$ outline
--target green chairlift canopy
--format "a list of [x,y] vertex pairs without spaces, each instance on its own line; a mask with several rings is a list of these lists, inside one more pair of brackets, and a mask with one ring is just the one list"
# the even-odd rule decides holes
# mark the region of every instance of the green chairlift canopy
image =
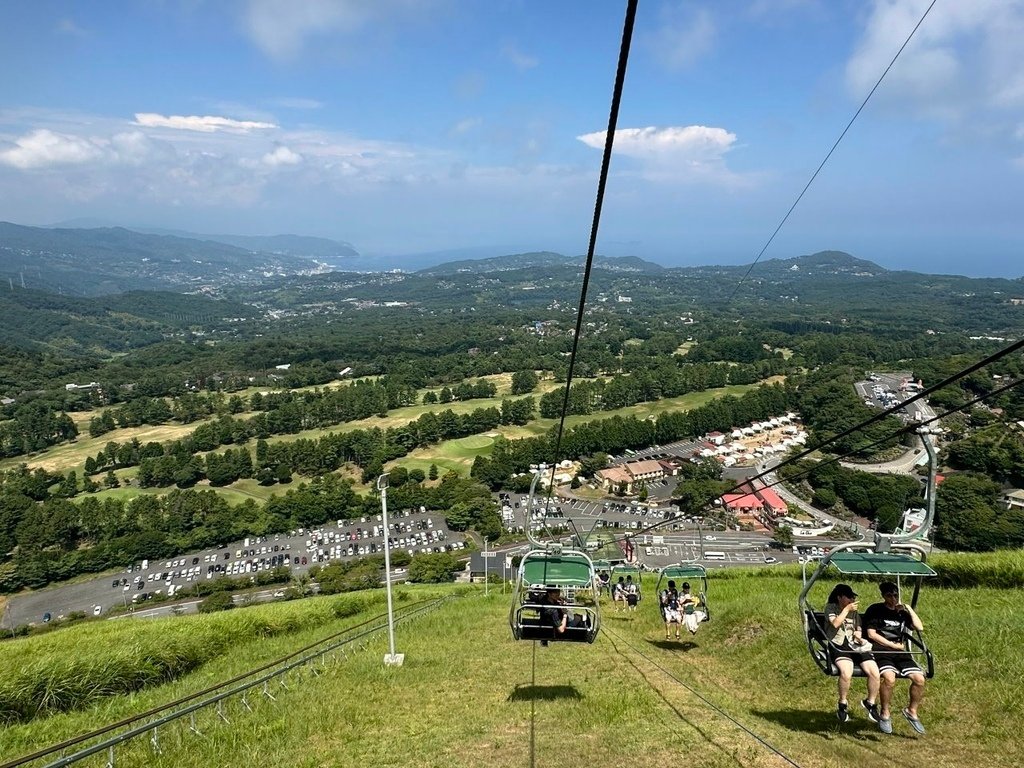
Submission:
[[611,568],[612,576],[632,576],[636,579],[640,579],[641,573],[639,567],[631,564],[617,564]]
[[925,563],[909,555],[897,553],[858,552],[842,550],[832,554],[828,562],[844,575],[894,576],[907,577],[916,577],[935,576],[936,572]]
[[529,588],[551,587],[558,588],[569,586],[582,587],[591,584],[593,574],[590,560],[582,555],[563,554],[559,555],[545,554],[543,555],[527,555],[522,564],[524,585]]
[[703,566],[697,565],[670,565],[663,568],[661,572],[661,580],[675,579],[706,578],[706,570]]

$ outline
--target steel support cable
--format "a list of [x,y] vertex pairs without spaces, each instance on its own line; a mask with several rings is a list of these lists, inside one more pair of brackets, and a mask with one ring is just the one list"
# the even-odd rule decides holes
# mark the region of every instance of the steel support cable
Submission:
[[[799,460],[841,439],[857,432],[903,409],[908,405],[922,399],[999,360],[1024,348],[1024,338],[1017,341],[950,376],[936,384],[924,389],[919,393],[847,429],[842,432],[782,461],[771,469],[763,471],[733,486],[714,498],[739,490],[747,483],[762,479],[767,475]],[[632,538],[678,520],[683,515],[677,515],[652,524],[638,530],[634,534],[618,538],[612,541],[621,541]],[[988,396],[1012,387],[1015,383],[989,394]],[[892,439],[896,432],[884,438],[881,442]],[[844,457],[864,449],[859,448],[844,455]],[[712,499],[708,499],[704,504],[711,503]],[[953,408],[950,413],[958,410]],[[770,484],[776,485],[778,481]]]
[[830,149],[779,223],[747,270],[738,282],[729,298],[729,303],[734,298],[740,287],[774,240],[777,235],[839,145],[899,57],[916,33],[938,0],[932,0],[912,30],[858,108]]
[[[570,397],[570,392],[581,336],[587,295],[594,257],[616,129],[634,25],[638,0],[627,0],[627,5],[605,141],[582,285],[568,370],[552,463],[552,474],[558,465]],[[549,486],[546,507],[550,504],[554,489],[553,477]]]
[[624,645],[681,686],[705,704],[709,708],[729,721],[794,768],[801,768],[800,764],[795,761],[765,739],[749,728],[691,686],[639,649],[632,645],[620,634],[613,630],[605,629],[605,631],[615,637]]
[[[544,527],[547,528],[547,513],[554,491],[554,475],[559,459],[567,414],[573,376],[578,353],[589,282],[596,248],[596,244],[621,100],[638,3],[638,0],[627,0],[627,4],[609,114],[608,126],[599,177],[593,217],[572,345],[552,462],[552,475],[544,508]],[[536,702],[531,698],[530,747],[530,768],[536,765],[535,736]],[[532,645],[531,687],[536,687],[536,640]],[[545,559],[545,582],[548,563]],[[533,510],[529,509],[528,514],[532,515]]]
[[[789,481],[801,479],[811,474],[817,469],[840,461],[852,455],[880,445],[893,439],[916,432],[921,426],[926,426],[1002,393],[1020,385],[1024,383],[1023,378],[978,396],[960,405],[928,419],[908,425],[884,437],[865,445],[836,456],[821,460],[812,467],[784,479]],[[781,477],[765,485],[771,487],[784,481]],[[767,471],[773,472],[779,467],[774,467]]]
[[[812,467],[785,478],[778,477],[773,481],[764,483],[767,489],[788,481],[802,479],[820,468],[840,461],[852,455],[916,431],[919,427],[933,423],[943,418],[1024,383],[1023,379],[1000,387],[926,420],[902,427],[898,430],[868,444],[818,462]],[[803,456],[801,453],[800,457],[793,457],[755,476],[733,486],[714,498],[739,490],[746,484],[756,479],[761,479]],[[683,515],[677,515],[641,529],[631,536],[625,536],[612,541],[620,541],[642,534],[666,524],[681,519]],[[710,503],[714,499],[708,499],[705,504]]]
[[[383,613],[347,628],[336,632],[275,660],[168,703],[158,706],[56,744],[47,747],[9,762],[0,764],[0,768],[15,768],[98,737],[120,728],[126,727],[141,720],[148,719],[171,709],[175,709],[196,699],[210,694],[287,662],[296,657],[326,643],[385,618],[387,614]],[[436,603],[448,598],[442,598],[434,600],[421,600],[398,609],[404,613],[420,609],[426,603]]]

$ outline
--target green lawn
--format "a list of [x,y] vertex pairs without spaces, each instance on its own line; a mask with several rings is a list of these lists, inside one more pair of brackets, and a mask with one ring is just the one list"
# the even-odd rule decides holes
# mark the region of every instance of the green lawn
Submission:
[[[163,754],[153,755],[145,742],[118,754],[118,766],[205,768],[232,760],[295,768],[356,765],[464,768],[627,764],[632,768],[660,768],[682,764],[727,768],[784,765],[779,757],[713,709],[684,684],[802,766],[832,768],[860,765],[917,768],[1015,768],[1024,749],[1019,713],[1024,709],[1017,671],[1024,666],[1019,638],[1024,634],[1024,593],[1018,590],[926,590],[919,610],[937,656],[937,677],[929,682],[921,714],[929,733],[918,737],[897,714],[893,735],[885,736],[854,706],[852,722],[840,727],[834,718],[835,681],[820,674],[808,656],[796,607],[799,579],[763,571],[712,577],[709,595],[714,616],[693,639],[665,642],[649,578],[637,615],[604,611],[604,630],[594,645],[555,644],[548,648],[512,641],[507,624],[508,598],[494,587],[490,598],[467,597],[396,632],[397,649],[407,655],[403,668],[383,667],[384,639],[319,676],[293,679],[289,689],[275,690],[276,703],[256,696],[252,714],[233,701],[225,710],[230,726],[206,712],[196,720],[203,737],[192,736],[185,725],[160,729]],[[292,648],[315,632],[241,645],[231,657],[209,663],[176,683],[96,708],[0,732],[12,754],[176,696]],[[855,679],[851,701],[862,694],[864,681]],[[906,684],[898,685],[897,703],[906,702]]]
[[[691,410],[724,395],[740,396],[759,385],[737,385],[694,393],[610,411],[602,411],[587,415],[569,416],[566,420],[567,427],[615,416],[633,416],[640,419],[655,417],[663,413],[678,410]],[[388,466],[427,467],[433,462],[466,475],[476,454],[489,455],[493,440],[482,443],[478,449],[465,442],[474,438],[463,438],[447,441],[413,451],[408,457],[396,459]],[[511,439],[542,436],[558,423],[558,419],[536,419],[523,426],[498,426],[495,431],[505,437]]]
[[142,443],[167,441],[179,438],[191,433],[201,422],[196,422],[188,425],[172,424],[119,429],[95,438],[89,437],[87,430],[83,431],[75,441],[58,445],[38,454],[7,459],[0,461],[0,470],[14,468],[24,463],[31,468],[37,467],[56,472],[65,472],[72,470],[82,471],[87,457],[94,456],[111,441],[122,443],[136,438]]
[[[407,456],[389,463],[388,467],[403,466],[409,469],[418,468],[428,471],[431,464],[436,464],[441,471],[452,470],[466,476],[476,455],[489,455],[494,436],[499,434],[510,439],[539,436],[548,432],[558,421],[554,419],[536,419],[524,426],[500,426],[494,432],[447,441],[414,451]],[[200,422],[187,425],[168,425],[117,430],[98,438],[80,437],[76,442],[57,446],[27,461],[30,467],[42,467],[55,471],[82,470],[86,457],[94,455],[111,440],[122,442],[136,436],[143,442],[169,440],[189,434]],[[373,417],[332,427],[308,430],[292,435],[280,435],[269,438],[268,443],[289,442],[301,438],[318,439],[329,433],[376,427],[385,428],[407,424],[427,412],[450,408],[457,413],[467,413],[483,407],[499,407],[503,397],[499,397],[446,404],[420,405],[394,409],[384,418]],[[650,419],[668,411],[693,409],[724,395],[739,396],[759,385],[730,386],[593,414],[567,417],[567,426],[618,415]],[[263,487],[252,481],[244,480],[227,487],[215,489],[233,504],[249,498],[265,500],[274,493],[284,493],[286,486]],[[140,489],[133,486],[100,491],[99,497],[133,498],[140,495],[166,493],[167,489]],[[136,476],[137,468],[128,468],[115,473],[123,482]],[[535,396],[558,387],[554,381],[542,381]],[[10,459],[0,463],[0,469],[14,467],[26,460]],[[256,443],[251,440],[247,447],[253,451]],[[94,478],[102,484],[102,475]],[[782,379],[775,376],[770,382]]]

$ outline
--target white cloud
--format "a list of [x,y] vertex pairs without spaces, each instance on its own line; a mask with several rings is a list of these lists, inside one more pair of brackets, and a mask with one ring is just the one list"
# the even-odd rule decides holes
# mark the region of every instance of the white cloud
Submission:
[[144,127],[170,128],[208,133],[220,131],[243,133],[254,130],[271,129],[279,127],[272,123],[256,121],[243,121],[217,116],[165,116],[154,113],[135,113],[135,124]]
[[300,164],[304,158],[301,155],[284,146],[279,146],[273,151],[265,154],[262,158],[262,162],[266,165],[271,167],[292,166]]
[[[888,75],[876,97],[906,113],[957,121],[977,121],[979,110],[1024,110],[1024,59],[1020,42],[1024,37],[1024,0],[972,0],[968,2],[940,2],[931,11]],[[866,95],[928,6],[930,0],[875,0],[868,15],[863,35],[847,63],[846,80],[852,96],[859,99]]]
[[715,24],[711,14],[707,9],[689,6],[678,3],[674,5],[667,5],[662,8],[657,29],[648,40],[648,44],[657,58],[669,69],[680,70],[690,67],[713,48],[716,32]]
[[[659,128],[655,127],[618,129],[615,134],[614,150],[623,155],[642,158],[663,158],[667,156],[676,156],[694,160],[719,158],[736,142],[736,135],[721,128],[693,125],[692,126]],[[602,131],[578,136],[579,140],[591,147],[603,149],[607,132]]]
[[120,118],[73,112],[0,108],[0,191],[7,205],[8,215],[40,220],[81,215],[90,205],[94,211],[119,211],[124,220],[164,220],[169,211],[227,221],[233,216],[246,217],[258,228],[279,215],[311,222],[338,210],[348,211],[345,225],[380,233],[380,210],[430,210],[439,218],[470,203],[507,212],[510,202],[527,200],[556,225],[556,211],[581,205],[591,187],[593,163],[553,168],[539,161],[481,164],[474,148],[467,154],[441,148],[360,137],[333,130],[281,127],[264,130],[207,132],[140,126],[130,114]]
[[300,53],[308,38],[315,36],[351,36],[373,22],[393,22],[419,12],[434,4],[428,0],[319,0],[246,0],[242,21],[242,28],[258,47],[275,59],[289,59]]
[[17,139],[14,146],[0,151],[0,162],[24,170],[62,165],[74,165],[88,162],[102,156],[102,149],[91,139],[55,132],[47,129],[39,129]]
[[518,47],[511,43],[506,43],[501,50],[501,55],[515,66],[521,72],[537,67],[539,63],[539,59],[524,53]]
[[[725,165],[724,156],[736,144],[736,135],[722,128],[697,125],[681,126],[634,128],[618,129],[615,135],[614,154],[634,158],[641,163],[644,177],[651,180],[674,182],[691,182],[695,181],[734,185],[748,184],[749,179],[729,170]],[[603,149],[606,135],[605,130],[578,136],[578,140],[595,149]]]

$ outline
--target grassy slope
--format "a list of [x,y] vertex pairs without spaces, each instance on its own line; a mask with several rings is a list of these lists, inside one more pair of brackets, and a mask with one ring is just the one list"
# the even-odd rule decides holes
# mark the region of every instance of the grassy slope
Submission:
[[[793,578],[761,574],[713,580],[711,593],[715,615],[691,644],[663,643],[648,581],[648,597],[635,617],[605,612],[605,632],[593,646],[554,646],[544,649],[509,639],[506,596],[472,597],[398,631],[398,647],[408,655],[402,670],[381,667],[381,643],[330,670],[324,678],[302,677],[289,691],[279,690],[277,703],[260,700],[253,715],[234,703],[227,709],[233,727],[217,723],[209,713],[200,717],[201,740],[182,727],[162,730],[163,756],[153,758],[144,744],[118,755],[118,765],[219,766],[229,754],[234,762],[293,767],[358,764],[396,766],[519,766],[530,763],[531,722],[537,764],[661,766],[684,762],[710,766],[776,766],[783,762],[663,674],[650,661],[662,665],[803,766],[896,765],[934,768],[981,764],[989,768],[1016,765],[1024,746],[1018,720],[1023,703],[1014,671],[1024,665],[1019,639],[1024,631],[1024,594],[1013,590],[931,590],[920,607],[938,662],[938,675],[929,685],[922,713],[929,735],[918,738],[901,719],[894,722],[896,735],[885,737],[857,711],[853,721],[839,730],[833,716],[835,681],[819,674],[805,652],[795,604],[800,584]],[[244,658],[254,660],[288,648],[280,638],[240,648],[238,657],[207,665],[197,674],[144,696],[177,695],[197,677],[227,676]],[[34,727],[51,738],[66,730],[53,727],[51,721],[76,719],[82,725],[106,721],[115,711],[51,717]],[[21,733],[16,749],[36,741]],[[905,701],[906,685],[900,685],[897,701]],[[863,691],[863,681],[854,681],[854,693]]]

